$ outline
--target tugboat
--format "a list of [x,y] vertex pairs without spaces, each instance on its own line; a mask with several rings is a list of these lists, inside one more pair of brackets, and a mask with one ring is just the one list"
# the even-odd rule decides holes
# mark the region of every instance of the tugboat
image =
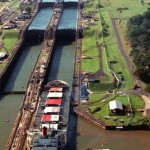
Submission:
[[27,150],[64,150],[66,146],[67,138],[67,133],[68,123],[70,104],[69,90],[69,86],[66,82],[59,80],[55,80],[53,81],[48,83],[44,86],[44,90],[41,95],[39,104],[35,119],[34,126],[31,130],[27,131]]

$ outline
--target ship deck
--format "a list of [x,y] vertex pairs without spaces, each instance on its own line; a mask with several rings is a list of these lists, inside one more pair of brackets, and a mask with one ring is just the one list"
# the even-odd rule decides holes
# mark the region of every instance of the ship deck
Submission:
[[[63,130],[65,129],[67,125],[69,112],[70,106],[70,102],[69,91],[65,90],[67,91],[64,91],[62,103],[60,107],[61,108],[60,111],[60,118],[58,124],[62,124],[64,126],[60,126],[62,127],[58,129]],[[45,92],[42,92],[40,99],[40,101],[36,116],[34,126],[34,128],[41,128],[41,122],[42,116],[45,106],[46,99],[48,92],[44,91]]]

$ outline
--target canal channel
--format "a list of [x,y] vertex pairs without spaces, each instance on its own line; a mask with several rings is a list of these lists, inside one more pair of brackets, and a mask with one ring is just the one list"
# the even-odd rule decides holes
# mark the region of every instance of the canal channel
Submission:
[[[150,150],[150,141],[149,143],[150,131],[107,131],[96,127],[88,122],[83,120],[75,115],[71,109],[69,124],[68,143],[67,150],[83,150],[92,148],[95,149],[107,148],[111,150],[134,150],[132,149],[141,150]],[[48,76],[47,81],[58,79],[63,80],[67,82],[72,86],[73,72],[73,67],[75,51],[75,41],[66,39],[63,37],[59,37],[58,40],[56,38],[56,44],[54,48],[53,55],[52,59],[50,63]],[[12,73],[11,74],[7,84],[5,88],[6,91],[17,90],[26,90],[27,83],[30,75],[34,66],[40,51],[41,45],[42,45],[41,41],[36,41],[38,42],[32,45],[29,44],[23,51]],[[0,100],[0,148],[4,147],[8,135],[16,117],[18,111],[23,99],[24,94],[18,95],[7,94],[9,95],[1,95]],[[71,9],[65,9],[61,19],[60,24],[58,28],[58,34],[62,29],[64,33],[64,31],[68,29],[72,30],[76,25],[76,18],[71,21],[68,18],[68,14],[70,19],[76,17],[77,9],[73,8]],[[51,19],[46,17],[46,20]],[[40,20],[39,17],[35,19]],[[70,13],[71,10],[74,13]]]
[[[13,70],[10,75],[6,85],[4,89],[4,93],[9,93],[17,91],[18,92],[25,92],[26,90],[28,81],[35,64],[39,55],[41,48],[42,45],[42,41],[38,40],[30,44],[29,42],[28,42],[22,51],[19,58],[18,58],[17,62],[14,67]],[[23,100],[24,94],[14,94],[16,95],[10,94],[0,95],[0,147],[4,147],[5,144],[16,117],[17,114],[19,110],[21,104]],[[53,12],[53,8],[42,8],[38,13],[32,22],[28,29],[29,31],[37,29],[38,30],[43,30],[43,34],[46,27],[47,29],[48,24]],[[45,15],[46,13],[46,17],[42,17]]]

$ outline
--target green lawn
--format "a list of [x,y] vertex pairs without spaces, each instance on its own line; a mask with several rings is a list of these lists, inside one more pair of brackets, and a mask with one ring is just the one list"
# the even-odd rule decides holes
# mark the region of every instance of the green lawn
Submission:
[[110,95],[106,97],[105,98],[105,94],[90,94],[89,101],[90,105],[89,103],[89,110],[90,108],[92,112],[96,107],[101,107],[102,108],[106,105],[107,105],[109,101],[115,99],[115,96],[114,95]]
[[[6,52],[8,52],[9,57],[11,57],[12,48],[13,48],[18,39],[18,37],[19,31],[17,30],[3,30],[2,38],[2,42],[4,46],[4,48],[1,48],[1,51]],[[5,67],[7,63],[7,61],[3,61],[0,65],[0,74],[2,72]]]
[[[104,40],[106,47],[107,53],[107,57],[109,64],[110,69],[114,71],[115,73],[119,72],[123,72],[122,73],[121,75],[117,75],[120,80],[121,80],[123,75],[124,80],[122,82],[122,88],[126,88],[128,89],[133,87],[133,82],[131,76],[129,72],[128,67],[124,59],[121,55],[119,50],[118,47],[114,33],[112,25],[109,14],[108,14],[107,10],[103,8],[103,9],[101,13],[101,14],[105,20],[106,23],[109,27],[109,36],[105,37]],[[116,63],[109,63],[112,61],[116,61]]]
[[[109,101],[114,100],[121,101],[122,103],[122,104],[126,105],[126,106],[130,104],[131,101],[132,108],[133,110],[140,109],[144,108],[145,105],[143,100],[139,96],[135,95],[129,95],[129,97],[130,101],[129,101],[127,96],[119,96],[111,95],[105,98],[104,99],[105,94],[90,94],[89,100],[89,104],[90,104],[88,108],[92,112],[98,107],[102,108],[101,109],[100,111],[96,112],[93,114],[92,115],[98,118],[99,118],[109,124],[114,125],[123,125],[134,124],[138,122],[141,123],[141,119],[143,118],[141,113],[139,113],[135,112],[133,116],[126,116],[128,115],[120,116],[116,115],[110,116],[110,119],[105,119],[104,115],[105,116],[109,116],[109,107],[108,105]],[[115,121],[111,118],[116,117],[117,117],[117,121]],[[122,123],[118,120],[122,119],[125,121]]]
[[12,2],[11,0],[10,7],[11,9],[15,10],[19,8],[19,4],[18,0],[13,0]]
[[[123,116],[115,116],[115,115],[110,117],[110,119],[105,119],[104,116],[109,116],[109,108],[107,103],[106,105],[102,107],[102,108],[98,113],[97,111],[96,117],[98,117],[102,120],[109,125],[117,125],[115,126],[124,125],[128,125],[128,124],[130,121],[131,117]],[[115,121],[111,118],[115,117],[118,119]],[[122,119],[125,121],[122,123],[118,120]]]
[[105,91],[109,90],[113,90],[115,88],[113,84],[112,83],[108,81],[109,82],[103,82],[103,81],[99,83],[94,83],[90,82],[89,85],[89,89],[94,92],[102,92],[103,93]]
[[135,95],[130,95],[130,99],[132,107],[133,110],[140,109],[144,109],[145,105],[145,103],[143,99],[139,96]]
[[[107,5],[107,7],[110,11],[113,17],[120,18],[128,18],[135,15],[140,14],[141,14],[147,10],[148,7],[149,9],[150,5],[149,7],[148,3],[145,3],[144,5],[139,1],[141,0],[100,0],[100,3],[103,5]],[[118,11],[116,10],[119,8],[127,8],[127,10],[123,10],[121,13]]]
[[[94,58],[90,60],[82,60],[82,70],[93,73],[97,71],[99,69],[98,52],[96,46],[96,33],[98,30],[98,42],[100,43],[104,42],[104,43],[106,47],[106,54],[104,49],[102,54],[103,58],[103,71],[107,74],[107,78],[100,78],[101,83],[100,84],[100,85],[92,83],[90,83],[90,89],[97,92],[100,91],[104,91],[108,89],[115,89],[115,88],[112,83],[113,80],[112,73],[108,71],[109,68],[114,71],[119,79],[122,80],[121,88],[129,89],[133,87],[133,82],[129,72],[128,67],[125,61],[121,55],[119,50],[118,47],[111,22],[109,14],[107,10],[107,7],[104,7],[100,9],[100,13],[99,15],[99,11],[95,13],[96,18],[103,17],[105,23],[108,27],[108,35],[106,36],[102,35],[103,26],[101,26],[102,21],[101,18],[98,22],[97,21],[95,26],[90,26],[90,29],[83,32],[83,37],[84,35],[83,42],[83,47],[82,47],[84,56],[90,56]],[[91,11],[97,7],[98,1],[93,1],[95,2],[90,2],[86,4],[86,9],[83,11],[87,13]],[[113,64],[109,63],[112,61],[116,61],[118,63]],[[117,72],[121,72],[122,74],[117,75]],[[107,56],[107,61],[106,59]]]
[[9,53],[10,53],[14,45],[18,39],[18,37],[19,31],[14,29],[15,30],[5,30],[3,31],[2,40],[3,44],[4,42],[4,47],[6,48]]
[[[127,0],[123,1],[117,0],[99,0],[101,6],[100,11],[97,12],[95,16],[98,18],[103,17],[97,22],[95,26],[90,26],[90,30],[85,30],[83,34],[84,38],[83,39],[82,55],[87,56],[93,56],[95,60],[82,60],[82,69],[88,72],[93,72],[98,69],[98,65],[96,61],[98,54],[96,47],[96,38],[98,37],[97,41],[104,44],[102,56],[103,62],[103,70],[107,76],[100,79],[100,83],[96,83],[90,82],[89,84],[89,88],[91,91],[101,93],[99,94],[90,94],[89,99],[89,104],[88,109],[92,112],[99,106],[101,110],[92,114],[94,117],[99,118],[109,124],[116,125],[125,125],[132,124],[130,125],[141,124],[147,121],[142,115],[141,113],[137,112],[130,116],[125,115],[123,116],[113,116],[117,117],[117,121],[113,121],[112,117],[109,119],[105,119],[104,116],[109,116],[109,109],[108,104],[110,100],[117,100],[122,102],[126,106],[131,104],[133,110],[143,109],[145,105],[143,100],[139,96],[135,95],[130,95],[128,100],[128,96],[112,95],[104,98],[107,89],[115,90],[114,86],[112,82],[113,78],[112,74],[109,70],[109,68],[116,73],[117,77],[121,80],[122,84],[119,90],[126,89],[124,90],[133,88],[134,84],[129,71],[126,63],[119,50],[116,39],[113,29],[110,17],[109,10],[112,14],[112,17],[121,18],[125,19],[120,21],[120,24],[124,30],[125,34],[126,26],[126,18],[130,17],[137,14],[142,13],[148,8],[147,4],[142,5],[138,0]],[[88,13],[98,7],[98,1],[93,1],[85,4],[86,8],[83,13]],[[102,31],[107,26],[108,33],[105,37]],[[127,7],[127,10],[123,10],[120,14],[117,10],[119,8],[124,8]],[[124,121],[122,124],[119,120],[124,119]],[[89,25],[86,22],[85,25]],[[97,30],[99,32],[96,34]],[[115,61],[115,63],[111,62]]]
[[[89,29],[84,31],[83,34],[84,37],[82,41],[82,55],[85,56],[90,56],[93,58],[91,59],[82,59],[82,70],[85,71],[94,73],[100,69],[100,60],[98,50],[96,46],[96,41],[100,44],[101,44],[103,40],[100,37],[101,30],[100,29],[101,22],[99,21],[94,21],[95,25],[93,27],[93,25],[88,26],[89,28]],[[105,57],[105,54],[103,50],[102,54],[102,58],[104,61],[102,65],[103,65],[104,71],[106,75],[107,73],[107,80],[108,84],[111,84],[112,80],[112,76],[110,72],[108,70],[106,66],[107,64]],[[86,9],[84,9],[83,13],[87,13],[94,10],[97,6],[97,2],[92,3],[91,1],[90,3],[84,4],[86,5]],[[95,14],[95,18],[99,18],[99,14],[97,11]],[[104,87],[101,85],[95,84],[96,87]],[[106,77],[105,79],[101,79],[104,80],[104,84],[106,83]],[[85,21],[84,25],[88,25],[87,21],[86,23]],[[108,87],[107,83],[106,85],[104,85],[104,86]],[[106,88],[105,89],[101,88],[104,91]],[[94,89],[96,88],[91,89],[94,90]]]

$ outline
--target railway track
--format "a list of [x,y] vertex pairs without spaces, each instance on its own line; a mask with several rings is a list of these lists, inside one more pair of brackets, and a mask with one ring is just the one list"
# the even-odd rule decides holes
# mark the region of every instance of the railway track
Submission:
[[[55,6],[54,12],[53,14],[50,22],[47,29],[44,43],[42,47],[41,52],[39,56],[35,66],[31,75],[28,83],[28,87],[25,95],[23,103],[20,109],[19,116],[16,122],[15,127],[12,132],[12,134],[9,139],[9,140],[5,149],[8,150],[17,150],[26,149],[25,143],[26,141],[26,131],[33,127],[34,119],[36,112],[37,109],[39,96],[41,91],[41,87],[43,83],[46,72],[53,48],[55,41],[55,33],[57,29],[58,24],[60,20],[61,14],[63,9],[62,4],[60,4]],[[44,68],[41,68],[42,65],[44,65]],[[59,13],[57,10],[59,9]],[[56,12],[55,9],[56,9],[57,9]]]

